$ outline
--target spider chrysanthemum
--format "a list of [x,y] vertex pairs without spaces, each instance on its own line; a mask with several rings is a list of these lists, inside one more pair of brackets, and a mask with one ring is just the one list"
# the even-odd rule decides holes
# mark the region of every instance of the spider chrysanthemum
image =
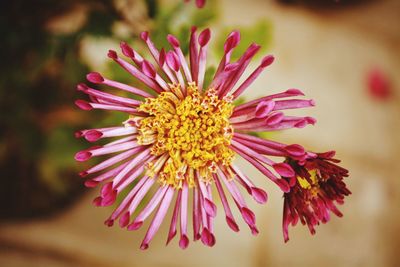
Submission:
[[[228,37],[224,46],[224,55],[209,84],[205,87],[206,55],[211,33],[208,28],[199,34],[193,27],[189,42],[189,62],[185,57],[177,38],[171,35],[167,38],[172,47],[170,51],[156,49],[147,32],[141,33],[141,38],[146,43],[154,63],[147,60],[125,43],[121,43],[122,54],[132,60],[133,64],[127,62],[111,49],[107,55],[143,84],[143,89],[108,79],[94,72],[87,75],[87,79],[92,83],[105,85],[137,95],[135,99],[103,92],[83,84],[78,84],[78,90],[89,95],[91,102],[76,100],[77,106],[84,110],[103,109],[127,113],[127,119],[118,126],[77,131],[76,135],[93,142],[103,138],[115,138],[111,142],[101,146],[96,146],[77,153],[74,158],[79,161],[85,161],[93,157],[114,154],[109,158],[82,172],[81,176],[92,176],[84,184],[90,188],[102,183],[100,194],[93,202],[98,206],[108,206],[114,204],[119,193],[124,192],[124,197],[105,223],[111,227],[117,219],[120,226],[132,230],[139,229],[148,217],[155,212],[141,247],[146,249],[163,221],[171,205],[173,209],[167,243],[171,241],[180,225],[180,247],[185,249],[189,245],[188,220],[192,220],[194,240],[200,240],[206,245],[211,246],[215,244],[213,221],[217,213],[216,199],[221,202],[228,226],[235,231],[239,229],[231,209],[231,201],[238,209],[243,219],[254,235],[258,233],[255,215],[248,207],[242,194],[241,187],[259,203],[266,203],[267,193],[257,186],[234,163],[235,156],[239,155],[250,163],[279,187],[284,193],[284,236],[287,241],[288,224],[295,224],[299,218],[313,230],[315,225],[328,220],[330,211],[340,215],[334,203],[342,204],[344,196],[350,194],[342,180],[348,172],[329,161],[337,162],[325,155],[307,151],[298,144],[287,145],[257,137],[249,133],[298,128],[315,123],[315,118],[288,116],[282,110],[310,107],[314,105],[314,100],[293,99],[304,94],[300,90],[291,89],[238,105],[234,102],[274,59],[271,55],[264,57],[259,65],[242,83],[238,82],[250,62],[259,49],[260,45],[252,44],[236,62],[231,62],[232,51],[239,44],[240,36],[235,30]],[[145,199],[147,204],[143,207],[139,204]],[[189,202],[190,190],[192,195]]]

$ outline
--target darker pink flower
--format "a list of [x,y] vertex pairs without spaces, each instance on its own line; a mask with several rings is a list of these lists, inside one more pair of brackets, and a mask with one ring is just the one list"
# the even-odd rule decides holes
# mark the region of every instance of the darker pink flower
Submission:
[[370,96],[377,100],[381,100],[382,101],[390,99],[393,93],[392,91],[392,87],[388,75],[378,68],[374,68],[376,69],[373,69],[367,73],[367,80],[368,92]]
[[335,205],[344,203],[344,198],[351,194],[343,180],[348,174],[347,170],[337,165],[340,161],[333,158],[335,152],[331,151],[324,153],[305,153],[303,157],[288,158],[287,162],[293,168],[296,173],[296,177],[287,178],[291,188],[290,192],[284,193],[283,230],[284,238],[285,242],[289,240],[288,227],[290,225],[295,226],[299,220],[303,225],[307,225],[312,235],[315,234],[315,226],[329,221],[331,212],[342,218],[342,214]]

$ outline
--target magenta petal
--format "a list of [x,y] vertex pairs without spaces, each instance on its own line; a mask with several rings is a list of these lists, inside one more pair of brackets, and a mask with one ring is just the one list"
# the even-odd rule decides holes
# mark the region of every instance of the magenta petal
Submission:
[[305,117],[306,120],[308,124],[310,124],[315,125],[315,124],[317,121],[315,118],[311,117]]
[[86,101],[82,100],[76,100],[75,103],[75,105],[79,107],[80,109],[85,110],[92,110],[93,108],[91,104]]
[[275,105],[275,102],[273,101],[262,101],[256,106],[255,115],[256,118],[263,118],[267,116],[273,109]]
[[254,200],[258,202],[259,204],[263,204],[267,202],[268,198],[268,197],[267,193],[263,190],[259,188],[255,187],[251,187],[251,195],[253,196]]
[[146,60],[145,59],[142,63],[142,70],[145,75],[151,78],[155,78],[157,73],[156,72],[156,71],[153,65],[151,64]]
[[84,135],[85,139],[90,142],[94,142],[100,139],[103,135],[103,133],[99,131],[95,130],[91,130],[87,131]]
[[194,241],[196,241],[201,239],[201,234],[199,233],[194,233],[194,238],[193,236]]
[[98,84],[103,82],[104,80],[104,79],[100,73],[96,72],[92,72],[88,74],[87,73],[86,79],[87,77],[87,80],[93,83]]
[[82,83],[81,83],[79,84],[78,84],[76,89],[79,91],[81,91],[86,92],[89,88],[86,84]]
[[176,72],[178,72],[180,68],[181,65],[178,57],[173,51],[169,51],[166,55],[166,59],[167,65],[171,68]]
[[295,173],[293,169],[289,164],[285,163],[277,163],[273,165],[274,170],[280,175],[284,177],[291,177],[295,176]]
[[213,233],[210,233],[210,241],[209,246],[212,247],[215,245],[216,241],[215,237]]
[[91,152],[85,151],[81,151],[77,153],[76,152],[75,158],[74,156],[75,160],[82,162],[87,160],[91,158],[92,154]]
[[176,235],[177,234],[177,230],[175,228],[174,230],[169,232],[166,244],[167,246]]
[[107,219],[104,223],[105,225],[109,227],[113,226],[114,222],[115,221],[111,219]]
[[298,95],[303,95],[304,97],[304,94],[301,90],[293,88],[291,89],[286,90],[287,95],[288,94],[291,94],[295,96]]
[[272,64],[274,60],[274,56],[270,55],[267,56],[262,59],[262,61],[261,66],[264,67],[266,67]]
[[251,58],[258,52],[261,47],[261,46],[255,43],[252,43],[249,47],[248,49],[243,56],[244,59],[246,60]]
[[208,29],[203,30],[199,35],[198,41],[201,47],[204,47],[209,41],[211,37],[211,33],[210,29],[206,28]]
[[143,41],[147,41],[149,37],[149,33],[147,31],[143,31],[140,35],[140,37]]
[[170,34],[168,34],[167,39],[170,44],[175,48],[179,47],[180,45],[179,40],[174,36]]
[[302,119],[304,120],[301,120],[294,125],[294,127],[299,128],[305,128],[303,127],[307,126],[308,123],[306,119]]
[[119,223],[120,227],[122,228],[126,227],[129,223],[130,218],[130,214],[129,212],[125,212],[120,218]]
[[259,234],[259,232],[256,226],[252,226],[254,227],[251,227],[251,231],[252,235],[254,235],[255,236]]
[[295,186],[297,182],[297,178],[294,176],[292,177],[290,177],[289,182],[289,186],[291,187]]
[[101,206],[102,199],[99,195],[99,197],[97,197],[94,199],[93,199],[92,203],[93,205],[98,207]]
[[88,180],[84,182],[84,184],[87,188],[91,188],[96,187],[99,183],[99,182],[91,180]]
[[109,206],[113,204],[114,204],[114,203],[116,199],[116,195],[117,195],[116,191],[113,191],[113,192],[109,194],[105,197],[102,199],[101,206],[106,207],[104,206]]
[[79,176],[83,178],[89,174],[87,171],[83,171],[79,173]]
[[182,190],[178,191],[178,196],[177,196],[175,205],[171,220],[170,227],[167,240],[166,245],[168,245],[172,239],[176,236],[177,230],[177,226],[178,215],[180,210],[182,194]]
[[130,57],[131,58],[135,56],[134,53],[133,49],[125,42],[121,42],[120,45],[122,52],[126,57]]
[[279,186],[282,191],[286,193],[290,191],[290,187],[287,181],[283,179],[279,179],[274,182]]
[[204,228],[201,234],[201,240],[203,244],[212,247],[215,243],[215,238],[213,234],[206,228]]
[[208,228],[204,228],[201,234],[201,240],[204,245],[207,245],[208,244],[209,234],[209,233],[207,229]]
[[114,59],[114,60],[118,58],[118,56],[116,52],[117,51],[112,50],[109,50],[107,56],[112,59]]
[[162,48],[159,54],[159,63],[161,67],[163,66],[166,60],[166,53],[164,49],[165,48]]
[[273,114],[272,114],[267,117],[266,119],[266,123],[268,126],[272,126],[277,124],[282,121],[283,117],[284,119],[284,114],[282,112],[278,112]]
[[329,159],[334,157],[336,153],[336,151],[327,151],[329,152],[319,153],[318,152],[318,156],[323,158],[325,159]]
[[135,221],[129,225],[127,229],[130,230],[136,230],[140,228],[143,224],[143,221]]
[[256,219],[256,218],[253,212],[249,209],[245,207],[242,207],[240,210],[244,220],[245,220],[245,222],[251,226],[255,225]]
[[228,225],[233,231],[238,232],[239,230],[239,228],[237,224],[231,217],[227,216],[226,217],[226,221]]
[[291,144],[293,145],[289,145],[284,148],[289,155],[298,157],[303,155],[305,154],[305,150],[301,145],[295,144]]
[[189,240],[187,236],[186,235],[182,235],[179,242],[179,245],[181,249],[185,249],[187,248],[189,244]]
[[234,70],[238,68],[239,66],[239,64],[237,63],[233,63],[231,64],[227,64],[224,69],[225,72],[229,72]]
[[79,138],[82,137],[84,132],[80,130],[76,131],[74,134],[75,138]]
[[226,53],[230,51],[237,46],[240,40],[240,32],[236,31],[233,31],[229,36],[226,41],[224,45],[224,50]]
[[140,249],[143,250],[147,250],[149,247],[150,246],[146,243],[142,243],[144,244],[141,244]]
[[204,201],[204,207],[207,214],[212,217],[215,217],[217,213],[217,208],[215,204],[210,200],[207,198],[205,198]]
[[107,182],[109,183],[104,184],[101,189],[100,193],[102,197],[104,197],[110,194],[111,192],[112,194],[113,187],[113,183],[111,182]]

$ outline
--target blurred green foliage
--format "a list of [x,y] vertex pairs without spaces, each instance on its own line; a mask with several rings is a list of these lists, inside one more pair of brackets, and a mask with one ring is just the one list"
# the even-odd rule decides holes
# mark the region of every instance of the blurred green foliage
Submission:
[[2,1],[0,10],[0,31],[2,38],[0,82],[0,130],[1,158],[0,165],[2,176],[2,184],[0,188],[1,218],[37,216],[48,213],[59,206],[68,204],[82,189],[81,183],[74,174],[77,170],[73,158],[75,151],[84,147],[75,140],[72,133],[78,125],[87,125],[71,105],[75,97],[75,84],[83,79],[88,68],[79,58],[79,47],[81,38],[87,34],[111,35],[111,23],[119,18],[110,1],[86,1],[85,4],[88,8],[88,20],[78,31],[61,34],[49,31],[47,26],[50,21],[69,12],[81,4],[80,1],[52,1],[48,0],[28,1],[17,0],[15,1]]

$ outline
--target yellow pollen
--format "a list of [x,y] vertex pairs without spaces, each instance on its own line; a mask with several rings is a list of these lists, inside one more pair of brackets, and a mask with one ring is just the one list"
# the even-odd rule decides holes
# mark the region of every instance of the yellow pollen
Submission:
[[[157,98],[149,98],[141,105],[138,110],[150,114],[139,122],[138,134],[138,143],[145,145],[152,145],[151,154],[163,157],[162,164],[158,161],[148,165],[150,173],[154,175],[157,171],[160,182],[180,188],[185,179],[191,187],[196,185],[194,177],[195,170],[199,171],[201,179],[207,182],[212,182],[212,173],[216,172],[216,165],[221,164],[227,166],[231,164],[234,154],[229,147],[233,134],[233,130],[229,123],[229,118],[232,113],[233,105],[229,99],[219,99],[214,89],[207,90],[204,94],[200,93],[195,83],[188,83],[186,96],[175,92],[182,92],[179,84],[170,85],[170,91],[161,93]],[[164,155],[169,155],[167,160]]]
[[311,190],[312,194],[315,195],[318,193],[318,175],[317,170],[313,169],[315,170],[309,170],[310,177],[311,183],[306,179],[299,176],[297,176],[297,179],[300,186],[301,187],[304,189]]

